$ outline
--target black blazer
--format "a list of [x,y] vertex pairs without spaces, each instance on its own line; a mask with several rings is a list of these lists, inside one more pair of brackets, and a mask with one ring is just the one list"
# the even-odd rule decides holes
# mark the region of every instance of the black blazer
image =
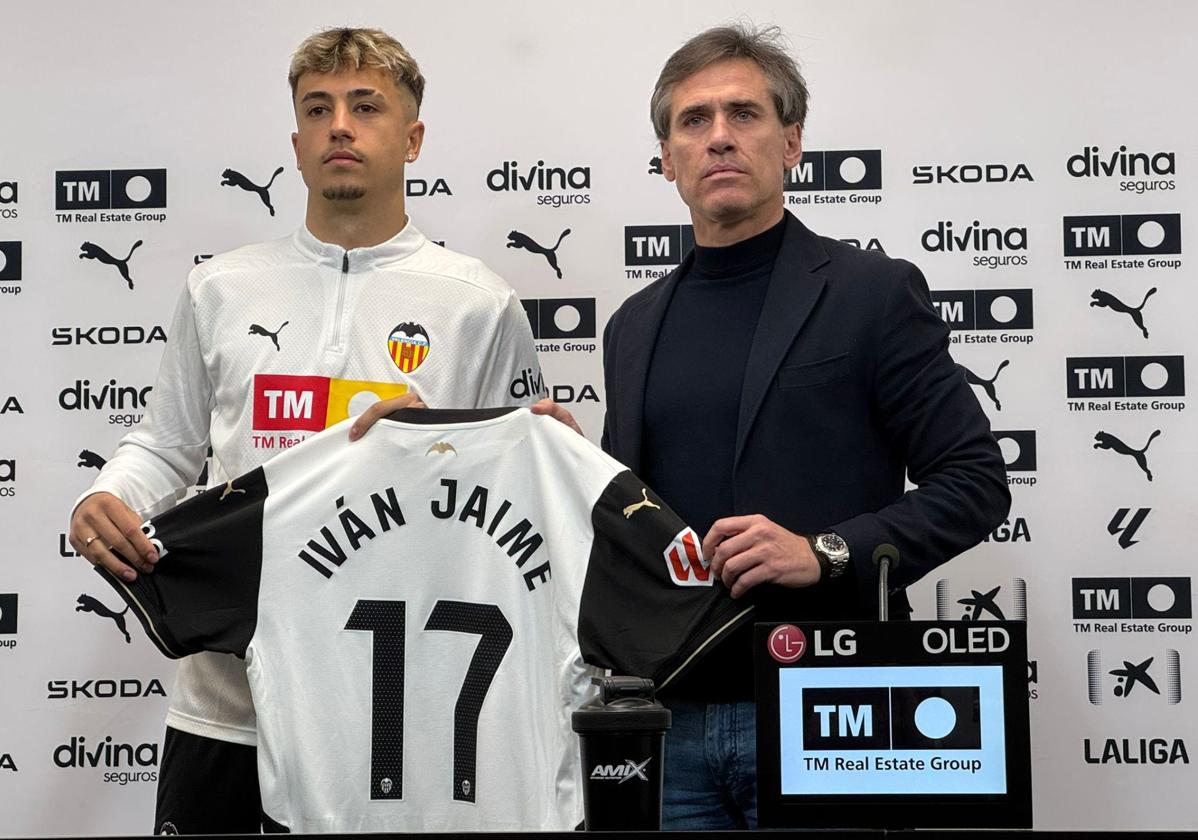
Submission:
[[[786,228],[748,357],[741,394],[734,463],[732,515],[760,513],[796,533],[836,532],[848,542],[853,563],[845,578],[802,590],[766,586],[753,593],[762,618],[870,618],[876,615],[876,577],[870,557],[878,544],[890,542],[901,551],[901,563],[891,578],[891,606],[898,617],[910,611],[903,588],[979,541],[1006,517],[1010,504],[1003,459],[978,399],[948,352],[949,330],[933,309],[926,281],[915,265],[816,235],[787,212]],[[694,260],[690,255],[679,268],[629,298],[612,317],[604,332],[604,369],[607,403],[602,448],[635,472],[640,471],[644,386],[658,332],[677,281]],[[703,411],[702,393],[681,410]],[[904,473],[918,489],[905,493]]]

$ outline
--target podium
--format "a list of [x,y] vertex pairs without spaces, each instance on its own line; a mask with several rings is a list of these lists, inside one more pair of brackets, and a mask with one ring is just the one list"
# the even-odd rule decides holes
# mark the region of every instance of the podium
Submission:
[[1032,824],[1026,626],[1024,622],[896,622],[759,623],[755,626],[754,651],[757,704],[758,819],[762,828],[1030,828]]

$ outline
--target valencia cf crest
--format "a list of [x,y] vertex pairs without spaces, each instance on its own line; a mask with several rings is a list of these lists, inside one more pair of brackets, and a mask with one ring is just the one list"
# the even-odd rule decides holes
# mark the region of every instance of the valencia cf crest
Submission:
[[420,325],[412,322],[403,322],[392,329],[388,341],[388,347],[390,355],[397,367],[405,374],[415,371],[429,355],[430,343],[426,330]]

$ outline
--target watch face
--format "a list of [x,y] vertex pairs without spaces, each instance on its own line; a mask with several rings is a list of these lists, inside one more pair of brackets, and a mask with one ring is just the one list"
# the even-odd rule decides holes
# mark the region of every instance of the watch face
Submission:
[[817,542],[820,549],[827,554],[832,555],[842,554],[847,552],[847,544],[842,538],[835,534],[830,533],[819,535]]

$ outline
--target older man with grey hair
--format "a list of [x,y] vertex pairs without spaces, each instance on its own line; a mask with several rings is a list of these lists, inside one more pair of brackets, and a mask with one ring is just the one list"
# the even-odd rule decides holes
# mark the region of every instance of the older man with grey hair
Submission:
[[[604,355],[607,401],[604,448],[644,478],[700,534],[711,571],[733,597],[755,601],[758,620],[868,619],[878,607],[870,555],[882,542],[898,546],[904,562],[891,579],[890,609],[901,618],[910,613],[904,587],[981,540],[1010,509],[1003,460],[977,399],[948,352],[948,329],[934,311],[925,279],[914,265],[814,234],[784,209],[783,175],[800,162],[808,89],[776,30],[731,26],[708,30],[691,39],[667,60],[651,98],[651,118],[661,146],[662,171],[690,210],[696,246],[675,271],[628,298],[606,326]],[[675,713],[666,751],[664,827],[678,829],[752,828],[756,825],[755,725],[749,625],[729,636],[663,698]],[[904,493],[906,476],[917,488]]]

